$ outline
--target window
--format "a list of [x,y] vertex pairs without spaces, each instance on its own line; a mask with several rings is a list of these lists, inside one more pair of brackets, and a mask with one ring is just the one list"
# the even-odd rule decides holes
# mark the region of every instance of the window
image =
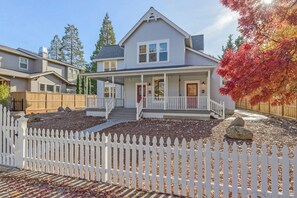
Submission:
[[168,61],[168,53],[167,49],[168,51],[167,47],[167,43],[160,43],[159,59],[159,61]]
[[28,59],[20,57],[19,60],[19,68],[24,69],[26,69],[27,71],[28,67]]
[[42,92],[45,92],[45,84],[40,84],[39,86],[39,90]]
[[104,69],[105,73],[107,71],[112,71],[116,70],[116,65],[117,67],[116,62],[117,61],[104,61],[103,64]]
[[140,45],[139,48],[139,63],[145,63],[146,61],[147,54],[146,53],[146,45]]
[[145,63],[150,62],[148,63],[159,62],[165,62],[169,61],[168,50],[169,40],[163,40],[161,41],[155,41],[143,43],[138,44],[138,63]]
[[227,81],[227,80],[222,77],[220,77],[220,86],[223,87],[224,87]]
[[[112,96],[112,84],[105,83],[107,84],[105,84],[104,93],[104,97],[109,98],[113,97]],[[114,99],[116,96],[116,87],[114,84]]]
[[60,93],[61,90],[59,85],[56,85],[56,93]]
[[54,85],[47,85],[47,92],[54,92]]
[[154,99],[156,101],[163,101],[164,97],[164,78],[154,78],[153,81],[153,85],[154,91],[153,89]]

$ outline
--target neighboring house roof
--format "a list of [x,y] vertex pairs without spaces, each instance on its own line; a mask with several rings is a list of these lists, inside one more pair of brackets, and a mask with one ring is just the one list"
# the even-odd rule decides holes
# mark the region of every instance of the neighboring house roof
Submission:
[[9,81],[10,81],[10,79],[3,77],[5,76],[0,76],[0,80]]
[[113,59],[119,58],[123,58],[124,56],[124,49],[118,45],[112,45],[108,46],[103,46],[99,52],[100,53],[92,58],[93,60],[100,59],[108,59],[115,58]]
[[82,69],[73,65],[57,60],[49,58],[45,58],[41,56],[37,53],[24,49],[20,48],[16,49],[22,52],[30,55],[36,57],[44,59],[54,63],[70,67],[77,69],[82,70]]
[[31,79],[38,77],[49,75],[51,75],[51,74],[57,77],[63,81],[68,84],[74,84],[65,79],[60,75],[54,71],[46,71],[48,72],[36,73],[30,74],[29,77]]
[[187,38],[189,39],[191,37],[190,34],[189,34],[167,18],[155,9],[152,6],[145,14],[136,24],[122,39],[119,43],[120,46],[123,46],[124,42],[130,37],[143,22],[153,20],[161,19],[167,23],[169,25],[175,29]]
[[24,57],[31,59],[35,59],[34,60],[37,58],[34,56],[32,56],[22,52],[16,49],[11,48],[6,46],[0,45],[0,51],[2,51],[10,53]]
[[13,70],[8,69],[0,68],[0,75],[14,77],[16,77],[28,79],[32,79],[38,77],[53,74],[51,75],[55,75],[55,76],[63,81],[68,84],[74,84],[70,82],[57,73],[53,71],[49,71],[40,73],[36,73],[30,74],[20,72]]
[[197,51],[202,50],[203,52],[204,48],[204,35],[193,35],[195,36],[191,36],[192,42],[192,48]]

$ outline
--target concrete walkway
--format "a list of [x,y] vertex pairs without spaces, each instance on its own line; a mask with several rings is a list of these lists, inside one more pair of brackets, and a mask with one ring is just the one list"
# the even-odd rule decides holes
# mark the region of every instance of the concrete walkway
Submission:
[[[266,119],[268,119],[268,117],[264,115],[260,114],[256,113],[258,112],[253,113],[242,110],[235,110],[235,113],[239,114],[244,120],[251,121],[256,121]],[[227,120],[233,120],[237,117],[236,116],[232,116],[232,117],[227,118]]]
[[105,129],[113,126],[117,124],[130,121],[131,120],[120,119],[122,120],[116,119],[108,119],[106,122],[95,126],[84,130],[83,132],[88,133],[93,133],[98,132]]
[[55,197],[59,198],[66,197],[107,197],[118,198],[122,197],[133,198],[149,198],[151,197],[158,198],[175,197],[171,195],[143,191],[135,189],[131,189],[124,187],[109,184],[101,182],[94,182],[63,176],[56,175],[30,171],[26,170],[20,170],[15,168],[11,168],[5,167],[0,166],[0,197],[29,197],[36,198],[34,197],[50,198]]

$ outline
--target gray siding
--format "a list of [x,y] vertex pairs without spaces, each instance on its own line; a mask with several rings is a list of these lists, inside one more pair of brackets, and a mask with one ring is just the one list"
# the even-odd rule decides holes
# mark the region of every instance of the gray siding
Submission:
[[32,80],[31,83],[31,91],[34,92],[38,92],[39,90],[39,84],[43,84],[56,85],[60,85],[61,87],[61,92],[66,92],[66,84],[60,79],[53,75],[45,75],[47,76],[43,76],[37,79],[39,80],[36,81]]
[[29,89],[30,89],[30,81],[26,79],[18,78],[11,78],[10,80],[11,92],[23,92]]
[[[26,58],[29,60],[28,61],[28,70],[19,68],[19,57],[21,57],[21,56],[13,54],[8,53],[6,52],[0,51],[1,64],[1,68],[9,69],[22,72],[25,73],[33,73],[35,70],[36,65],[34,60]],[[27,57],[23,57],[25,58]]]
[[[148,66],[150,67],[155,66],[164,66],[181,65],[185,64],[185,37],[177,31],[162,20],[161,19],[157,21],[145,22],[130,36],[130,38],[124,43],[125,47],[125,68],[142,68]],[[169,62],[163,63],[147,63],[137,64],[137,43],[140,42],[159,40],[163,40],[164,39],[169,39]]]
[[186,50],[186,65],[192,65],[209,66],[213,66],[213,65],[217,66],[218,63],[202,56],[188,50]]
[[47,71],[54,71],[58,74],[66,78],[67,80],[66,75],[66,67],[61,65],[56,64],[51,62],[48,62]]

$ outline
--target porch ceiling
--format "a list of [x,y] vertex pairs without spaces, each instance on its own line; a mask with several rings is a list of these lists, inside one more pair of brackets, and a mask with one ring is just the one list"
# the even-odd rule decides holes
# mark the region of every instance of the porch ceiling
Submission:
[[92,79],[94,79],[104,81],[111,81],[111,76],[115,76],[115,83],[120,84],[122,84],[125,76],[131,76],[129,77],[135,76],[146,75],[144,76],[153,75],[161,75],[165,73],[169,75],[177,75],[175,74],[182,75],[189,75],[189,74],[205,72],[210,71],[212,72],[216,67],[217,66],[176,66],[174,67],[150,68],[132,69],[119,70],[115,71],[105,72],[92,73],[82,74],[82,76],[86,76]]

